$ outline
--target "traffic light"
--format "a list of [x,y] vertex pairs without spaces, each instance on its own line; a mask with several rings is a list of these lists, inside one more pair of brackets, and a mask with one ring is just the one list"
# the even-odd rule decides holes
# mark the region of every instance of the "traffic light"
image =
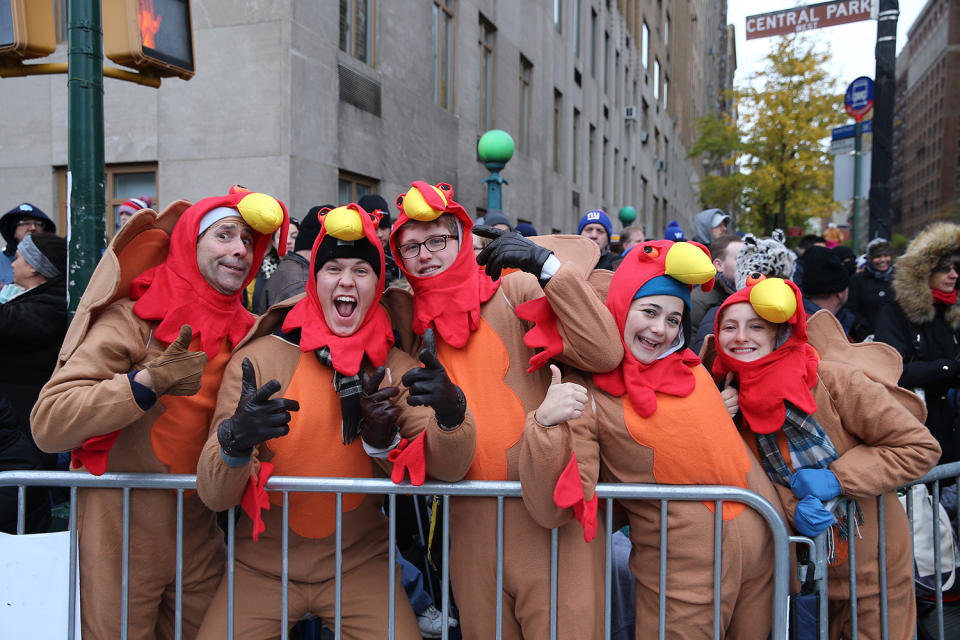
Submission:
[[0,63],[11,58],[18,60],[28,58],[44,57],[54,52],[56,48],[52,3],[48,1],[24,0],[0,0]]
[[115,63],[164,77],[178,76],[186,80],[193,76],[195,70],[190,7],[190,0],[102,0],[104,55]]

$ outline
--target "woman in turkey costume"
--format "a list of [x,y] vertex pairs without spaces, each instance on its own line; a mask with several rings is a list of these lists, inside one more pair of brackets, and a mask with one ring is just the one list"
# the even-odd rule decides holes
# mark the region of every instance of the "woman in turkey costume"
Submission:
[[[844,338],[839,323],[826,311],[817,312],[807,326],[800,292],[792,282],[759,276],[724,302],[715,318],[716,356],[712,368],[716,380],[738,388],[739,413],[732,409],[746,443],[753,449],[775,486],[790,522],[804,535],[814,536],[829,529],[833,554],[829,571],[830,638],[850,637],[848,536],[856,535],[858,626],[860,638],[880,638],[880,585],[878,571],[878,526],[877,495],[885,500],[888,617],[891,639],[911,639],[915,630],[915,611],[908,521],[894,491],[898,486],[925,475],[935,464],[941,450],[922,422],[923,408],[918,397],[895,386],[903,366],[892,348],[878,343],[850,344]],[[843,495],[857,500],[857,522],[846,522],[846,510],[829,513],[822,503]]]
[[[568,376],[569,383],[560,383],[558,369],[544,403],[528,415],[520,461],[524,500],[542,526],[556,526],[575,517],[582,522],[587,538],[597,531],[595,482],[729,485],[750,489],[776,503],[774,488],[740,439],[709,374],[686,346],[690,338],[690,285],[712,283],[715,272],[705,248],[696,243],[652,241],[633,248],[612,278],[606,303],[620,330],[625,355],[619,367],[606,374]],[[729,501],[722,506],[722,578],[718,627],[724,637],[763,640],[771,627],[773,558],[772,537],[761,516],[744,505]],[[670,638],[713,638],[714,503],[674,501],[669,504],[665,631]],[[629,564],[636,579],[636,638],[657,636],[659,603],[660,504],[650,501],[624,501],[633,547]]]
[[[394,338],[386,312],[379,304],[385,275],[383,247],[376,235],[378,218],[351,204],[330,211],[313,246],[306,294],[274,305],[239,346],[226,368],[210,430],[197,471],[197,491],[206,504],[216,511],[242,506],[237,527],[234,624],[236,638],[281,637],[281,555],[284,532],[281,493],[264,491],[269,475],[348,478],[378,477],[389,471],[398,483],[409,469],[412,483],[421,484],[426,474],[443,481],[461,480],[473,457],[475,441],[473,420],[458,390],[428,347],[419,354],[424,367],[393,345]],[[379,495],[345,494],[342,501],[342,590],[341,633],[345,639],[380,640],[388,635],[388,525]],[[289,501],[289,626],[310,612],[334,626],[336,591],[336,495],[292,492]],[[224,639],[227,626],[228,583],[224,578],[197,637]],[[396,637],[411,640],[421,636],[411,608],[398,602],[394,620]],[[397,571],[396,593],[404,599]]]

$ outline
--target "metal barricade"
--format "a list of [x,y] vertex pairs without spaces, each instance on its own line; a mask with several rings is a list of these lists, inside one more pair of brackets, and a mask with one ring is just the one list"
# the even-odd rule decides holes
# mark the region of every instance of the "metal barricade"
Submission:
[[[444,505],[442,546],[441,605],[444,640],[448,637],[450,528],[449,517],[451,500],[458,497],[488,497],[497,499],[496,565],[497,573],[496,638],[502,637],[504,532],[504,500],[521,498],[520,482],[486,482],[468,481],[453,483],[428,482],[418,487],[404,483],[397,485],[385,479],[274,477],[267,482],[266,490],[282,493],[281,638],[288,638],[289,514],[289,493],[294,492],[336,493],[335,566],[335,617],[332,621],[336,639],[340,639],[342,555],[342,494],[386,494],[389,505],[389,639],[394,637],[396,546],[396,494],[442,496]],[[666,515],[669,501],[705,501],[715,503],[713,584],[714,638],[723,638],[720,622],[722,508],[724,502],[740,502],[759,513],[770,529],[773,541],[774,563],[771,639],[787,639],[790,537],[778,510],[763,498],[747,490],[733,487],[608,484],[597,484],[596,495],[606,506],[606,537],[604,638],[611,637],[612,546],[614,500],[659,500],[661,512],[659,584],[660,592],[660,639],[665,637],[664,613],[668,542]],[[19,486],[18,533],[23,533],[25,521],[25,490],[26,486],[70,487],[70,586],[76,583],[77,537],[77,490],[81,488],[122,489],[123,495],[121,638],[127,637],[129,583],[130,503],[132,490],[172,490],[177,494],[175,638],[182,636],[183,540],[183,492],[195,489],[195,475],[108,473],[98,477],[80,473],[58,472],[0,472],[0,486]],[[228,600],[228,638],[233,638],[235,510],[228,510],[226,531]],[[550,639],[557,638],[558,562],[558,536],[556,528],[551,535],[550,600]],[[75,637],[75,590],[69,589],[68,637]]]
[[[943,571],[940,543],[939,514],[942,481],[951,480],[960,495],[960,461],[937,466],[925,476],[901,487],[898,491],[905,492],[906,510],[910,526],[911,544],[911,557],[915,557],[916,551],[913,514],[914,510],[913,495],[909,488],[919,484],[931,485],[931,534],[934,562],[934,576],[941,576]],[[829,559],[827,531],[815,538],[817,576],[819,611],[818,638],[825,640],[829,637],[827,568]],[[887,568],[887,532],[883,526],[878,528],[878,571],[880,603],[881,639],[889,639],[889,619]],[[858,602],[856,569],[857,537],[851,534],[848,541],[849,596],[851,625],[850,634],[851,640],[856,640],[859,636],[857,613]],[[942,581],[937,578],[934,582],[934,600],[937,622],[936,639],[945,640]],[[826,504],[826,508],[832,511],[835,505],[840,504],[845,511],[848,523],[852,523],[856,515],[856,502],[842,497]],[[878,522],[885,522],[886,506],[881,495],[876,500]],[[955,540],[959,532],[953,523],[952,532]],[[792,541],[808,541],[808,538],[794,537]]]

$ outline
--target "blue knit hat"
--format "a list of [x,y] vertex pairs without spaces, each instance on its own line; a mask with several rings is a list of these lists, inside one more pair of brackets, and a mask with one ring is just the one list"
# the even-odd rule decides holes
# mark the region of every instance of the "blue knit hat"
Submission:
[[691,306],[691,300],[690,285],[685,284],[667,275],[663,275],[652,278],[638,289],[633,298],[635,300],[639,298],[657,295],[667,295],[680,298],[685,304],[688,310]]
[[536,228],[532,224],[525,222],[520,222],[516,225],[515,230],[525,237],[529,237],[538,235]]
[[671,220],[665,230],[664,239],[677,242],[686,240],[684,233],[677,220]]
[[612,226],[609,216],[602,210],[590,210],[580,220],[578,225],[577,234],[580,235],[585,226],[593,223],[602,225],[607,232],[608,240],[612,238]]

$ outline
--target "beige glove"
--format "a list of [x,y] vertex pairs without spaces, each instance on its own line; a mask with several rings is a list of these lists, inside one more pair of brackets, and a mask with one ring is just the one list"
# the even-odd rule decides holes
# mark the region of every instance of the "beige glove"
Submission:
[[146,365],[156,396],[168,395],[186,396],[196,394],[201,386],[203,370],[207,362],[207,356],[203,351],[195,352],[188,351],[192,338],[192,328],[188,325],[183,325],[177,338],[163,353]]

